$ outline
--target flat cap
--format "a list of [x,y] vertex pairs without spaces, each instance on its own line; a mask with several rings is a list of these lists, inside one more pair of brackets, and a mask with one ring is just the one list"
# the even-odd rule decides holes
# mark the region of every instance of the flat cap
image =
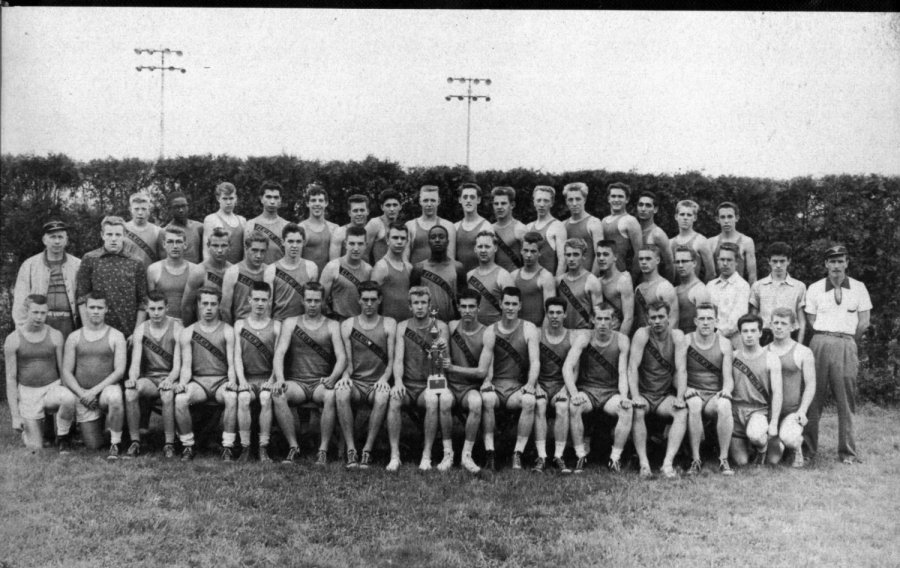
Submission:
[[826,259],[837,256],[847,256],[848,252],[845,246],[841,245],[836,245],[831,247],[826,250],[824,255]]
[[59,231],[69,231],[69,226],[65,223],[58,220],[51,220],[43,225],[43,234],[53,233]]

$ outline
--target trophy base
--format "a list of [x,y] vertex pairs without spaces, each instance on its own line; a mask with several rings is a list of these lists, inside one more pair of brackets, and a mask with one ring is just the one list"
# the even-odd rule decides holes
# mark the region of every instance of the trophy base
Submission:
[[432,390],[442,390],[447,388],[447,379],[442,376],[430,376],[427,381],[427,389]]

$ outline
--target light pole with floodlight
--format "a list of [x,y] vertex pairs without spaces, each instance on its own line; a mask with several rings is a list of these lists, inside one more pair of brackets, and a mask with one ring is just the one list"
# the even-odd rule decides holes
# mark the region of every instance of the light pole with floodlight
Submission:
[[450,101],[455,98],[461,101],[466,99],[467,103],[467,124],[466,147],[466,167],[469,168],[470,162],[470,141],[471,119],[471,103],[480,99],[490,102],[490,96],[480,95],[476,95],[472,93],[472,84],[477,85],[483,81],[487,86],[491,85],[491,79],[485,78],[448,77],[447,82],[451,84],[455,82],[463,83],[467,83],[467,94],[463,95],[449,95],[445,96],[445,100]]
[[159,70],[161,78],[160,103],[160,145],[159,160],[164,159],[164,130],[165,118],[164,105],[165,73],[168,71],[179,71],[183,74],[186,73],[186,69],[181,67],[165,66],[165,59],[167,54],[173,54],[178,56],[182,56],[183,52],[179,50],[174,50],[167,48],[154,49],[144,48],[134,48],[135,53],[139,55],[145,53],[149,55],[160,54],[160,66],[145,66],[143,65],[135,67],[137,71],[147,70],[150,71]]

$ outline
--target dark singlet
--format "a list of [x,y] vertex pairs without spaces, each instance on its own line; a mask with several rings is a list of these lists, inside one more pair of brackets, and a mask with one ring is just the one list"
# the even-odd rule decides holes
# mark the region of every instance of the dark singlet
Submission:
[[558,295],[566,299],[568,303],[564,324],[567,329],[591,329],[590,317],[592,312],[592,308],[585,289],[590,272],[584,272],[573,280],[570,280],[567,273],[557,278]]
[[42,340],[35,342],[30,342],[19,329],[19,346],[16,352],[17,383],[22,386],[35,388],[47,386],[60,378],[57,366],[56,348],[53,344],[49,327],[45,327],[45,335]]
[[[483,350],[483,337],[486,327],[478,323],[475,331],[468,333],[462,330],[462,323],[460,323],[450,336],[450,355],[451,361],[454,365],[464,367],[477,367]],[[449,373],[448,382],[452,390],[459,392],[476,386],[468,379],[459,376],[455,373]]]
[[276,263],[273,284],[273,304],[272,317],[278,321],[282,321],[286,318],[299,315],[304,312],[302,286],[311,280],[306,264],[302,261],[295,269],[288,269],[284,267],[280,263]]
[[661,300],[658,291],[659,286],[665,281],[660,278],[650,283],[643,282],[636,287],[635,292],[635,327],[648,326],[649,306],[654,303]]
[[124,235],[126,244],[124,252],[128,256],[137,260],[143,264],[145,270],[154,262],[160,260],[158,248],[161,236],[159,227],[148,222],[143,230],[138,230],[132,222],[127,222],[124,227]]
[[798,411],[800,406],[802,393],[802,369],[797,364],[795,358],[797,345],[795,342],[785,354],[779,356],[781,364],[783,391],[783,399],[781,413],[783,415],[789,414]]
[[226,219],[222,216],[220,212],[216,212],[215,215],[218,222],[218,226],[229,231],[227,261],[233,264],[239,262],[243,259],[244,239],[244,225],[238,220],[237,226],[233,226],[227,223]]
[[539,385],[550,395],[554,394],[564,387],[563,372],[563,365],[571,346],[571,331],[566,329],[560,342],[556,344],[550,342],[545,329],[541,329],[539,346],[540,354],[540,370],[538,380]]
[[592,333],[590,342],[585,348],[580,361],[580,377],[578,383],[579,388],[583,390],[599,389],[606,390],[615,390],[618,394],[619,382],[619,361],[620,355],[619,336],[618,332],[613,332],[607,344],[602,346],[597,339],[596,334]]
[[697,343],[695,333],[690,333],[690,343],[687,350],[686,368],[687,376],[687,386],[694,389],[717,393],[722,387],[722,376],[723,354],[720,343],[720,338],[716,334],[712,346],[706,349],[701,349]]
[[384,318],[380,317],[372,330],[366,330],[361,326],[359,317],[354,317],[350,336],[352,367],[350,374],[352,380],[371,386],[384,374],[388,361],[388,338],[384,323]]
[[475,242],[478,233],[490,227],[486,219],[481,219],[474,229],[470,230],[466,230],[461,222],[456,234],[456,260],[461,262],[466,273],[477,267],[479,263],[477,255],[475,252]]
[[404,385],[422,389],[426,384],[429,367],[428,355],[432,340],[429,334],[430,321],[426,320],[427,324],[420,328],[416,328],[413,320],[408,320],[403,337],[404,346],[403,377]]
[[160,270],[159,277],[156,284],[157,290],[164,294],[167,300],[166,309],[167,316],[176,318],[182,320],[182,302],[186,288],[191,264],[185,264],[182,273],[177,275],[170,272],[167,267],[164,261],[160,266]]
[[607,290],[615,290],[618,284],[618,280],[625,278],[625,273],[619,273],[619,277],[615,280],[608,283],[601,279],[601,294],[604,300],[613,307],[614,316],[614,320],[612,328],[615,331],[619,331],[624,320],[623,303],[621,294],[618,294],[614,297],[606,294]]
[[263,234],[269,241],[263,261],[266,264],[270,264],[279,260],[283,257],[285,252],[282,237],[282,232],[288,221],[278,216],[273,222],[263,222],[261,216],[248,222],[246,230],[249,234],[256,232]]
[[690,239],[681,243],[676,243],[675,238],[670,239],[670,250],[673,260],[675,256],[676,249],[683,246],[695,251],[697,255],[697,262],[695,262],[695,273],[700,280],[704,280],[705,267],[698,253],[694,248],[694,242],[700,234],[695,233]]
[[342,257],[339,261],[338,273],[334,279],[330,293],[330,297],[333,312],[338,318],[343,319],[361,314],[361,308],[359,301],[360,296],[358,287],[361,283],[370,279],[371,271],[371,266],[363,261],[355,268],[348,265]]
[[[410,250],[409,260],[411,264],[415,265],[429,258],[431,254],[428,242],[428,233],[431,228],[424,228],[421,224],[419,219],[414,219],[415,230],[415,234],[409,246]],[[434,225],[440,224],[439,219]]]
[[453,320],[456,312],[457,276],[457,271],[455,263],[449,260],[439,264],[433,263],[429,258],[418,265],[421,270],[421,284],[429,288],[431,295],[432,307],[437,310],[437,318],[446,322]]
[[105,333],[98,340],[90,341],[86,339],[84,328],[82,330],[75,347],[76,360],[75,375],[76,381],[82,389],[90,389],[98,385],[114,371],[114,350],[110,345],[109,336],[111,327],[107,326]]
[[478,292],[481,296],[479,304],[477,320],[483,325],[491,325],[499,320],[501,316],[501,308],[502,290],[497,282],[501,267],[495,265],[493,269],[486,274],[479,274],[479,270],[475,269],[468,277],[468,286]]
[[[736,260],[736,273],[746,280],[747,280],[745,251],[741,246],[744,234],[739,234],[737,240],[733,241],[734,244],[738,246],[739,250]],[[717,259],[722,243],[731,241],[723,241],[720,234],[717,239],[717,245],[713,252],[713,256],[716,274],[715,276],[719,276],[718,264],[715,260]]]
[[393,318],[397,321],[403,321],[412,317],[408,297],[408,292],[410,288],[410,279],[411,269],[401,262],[403,269],[398,271],[392,263],[385,259],[381,259],[388,270],[381,285],[383,300],[381,306],[382,315]]
[[588,228],[589,221],[596,218],[589,214],[579,221],[574,222],[570,219],[565,220],[565,226],[568,239],[576,238],[581,239],[585,242],[587,246],[584,252],[583,261],[584,268],[589,272],[593,269],[593,265],[595,256],[595,243],[593,243],[593,238]]
[[221,291],[223,283],[224,273],[231,265],[227,264],[221,269],[217,269],[205,263],[203,265],[205,272],[205,277],[203,286],[213,287]]
[[639,393],[645,397],[661,398],[673,392],[675,367],[674,362],[674,353],[675,349],[673,337],[671,332],[667,332],[665,339],[661,341],[654,338],[648,327],[648,338],[639,369]]
[[497,391],[506,398],[526,383],[530,363],[527,344],[524,335],[524,323],[520,320],[517,324],[516,328],[509,333],[501,333],[500,328],[500,321],[492,325],[495,335],[495,342],[493,366],[493,383]]
[[538,259],[539,264],[555,276],[558,268],[558,260],[557,251],[551,246],[547,235],[549,228],[555,220],[554,219],[544,225],[543,229],[537,229],[535,221],[535,230],[545,239],[540,246],[540,251]]
[[622,235],[619,230],[619,221],[623,219],[628,214],[621,214],[616,216],[612,222],[602,222],[604,239],[615,241],[616,265],[619,271],[625,271],[627,264],[627,257],[628,253],[633,251],[633,246],[628,238]]
[[315,230],[306,219],[298,225],[304,228],[306,234],[306,238],[301,256],[305,259],[313,262],[317,265],[320,276],[329,260],[329,252],[332,233],[325,221],[320,230]]
[[237,265],[238,276],[233,288],[232,303],[232,321],[235,322],[240,319],[243,319],[249,316],[251,309],[248,301],[251,293],[253,282],[259,282],[263,281],[265,269],[265,265],[262,266],[258,273],[254,274],[247,269],[246,264],[243,262]]
[[515,232],[518,222],[512,221],[502,228],[495,223],[492,227],[499,240],[497,251],[495,257],[495,263],[509,272],[522,267],[523,263],[521,252],[522,241],[515,237]]
[[149,321],[145,323],[142,340],[141,370],[139,376],[152,378],[165,377],[173,370],[176,339],[174,331],[176,319],[168,317],[164,334],[158,339],[154,338],[150,333],[151,325]]
[[210,332],[203,331],[199,323],[194,325],[191,341],[192,357],[192,374],[193,378],[202,377],[214,377],[224,379],[228,374],[227,344],[224,330],[225,324],[219,321],[214,329]]
[[386,217],[383,215],[376,219],[383,225],[384,236],[380,238],[376,238],[371,244],[371,251],[369,261],[373,266],[387,254],[389,248],[387,239],[389,231],[389,223]]
[[177,225],[172,221],[165,227],[178,227],[184,230],[185,240],[183,258],[189,262],[196,264],[202,261],[202,238],[203,224],[197,221],[189,219],[186,226]]
[[541,327],[545,316],[543,291],[538,285],[539,276],[542,275],[540,271],[534,274],[532,278],[526,279],[522,277],[523,270],[519,270],[514,281],[514,286],[518,288],[521,292],[521,305],[520,318],[535,324],[537,327]]
[[255,379],[267,379],[272,374],[276,337],[274,327],[275,319],[270,319],[265,327],[258,330],[250,327],[250,319],[246,319],[240,333],[241,355],[245,376],[248,380]]
[[286,379],[302,382],[318,382],[321,378],[330,376],[333,370],[336,359],[331,335],[327,319],[323,319],[318,328],[313,329],[304,325],[302,316],[298,318],[290,339],[290,343],[285,362],[285,371]]
[[[368,262],[372,255],[372,249],[375,241],[369,239],[368,231],[366,234],[365,247],[361,256],[361,259]],[[347,251],[346,244],[342,240],[340,248],[340,256],[346,255]],[[346,239],[347,230],[354,225],[348,224],[342,227]],[[364,224],[362,228],[366,226]]]
[[696,330],[696,325],[694,322],[696,315],[696,306],[689,296],[690,292],[697,286],[705,286],[699,279],[693,285],[688,288],[684,288],[680,286],[676,288],[676,295],[679,307],[679,315],[678,328],[685,333],[689,333]]
[[[733,403],[745,407],[762,409],[768,407],[768,395],[770,391],[770,379],[767,362],[767,349],[761,349],[759,355],[754,358],[748,358],[742,353],[735,353],[733,365],[734,381],[734,389],[732,397]],[[766,393],[761,392],[754,383],[761,385]]]

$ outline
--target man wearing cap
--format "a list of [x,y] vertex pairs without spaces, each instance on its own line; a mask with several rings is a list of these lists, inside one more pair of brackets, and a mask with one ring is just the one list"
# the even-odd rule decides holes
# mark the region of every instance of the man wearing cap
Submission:
[[183,256],[186,261],[198,265],[202,259],[203,237],[203,223],[188,218],[189,204],[186,196],[181,192],[176,192],[169,195],[169,209],[172,219],[164,228],[175,227],[181,228],[185,234],[184,252]]
[[222,182],[215,187],[215,195],[219,205],[219,210],[206,216],[203,222],[203,233],[206,237],[207,245],[203,250],[203,259],[208,260],[213,256],[209,248],[209,237],[213,230],[217,228],[223,229],[228,232],[228,244],[226,260],[233,264],[243,259],[243,244],[244,232],[247,222],[245,217],[235,214],[234,210],[237,203],[237,190],[231,182]]
[[44,224],[42,241],[45,247],[44,251],[25,260],[19,270],[14,288],[12,314],[17,327],[24,326],[28,320],[27,296],[38,293],[47,297],[47,311],[46,324],[61,332],[64,340],[75,328],[79,320],[76,308],[76,279],[81,260],[65,252],[68,241],[68,226],[61,221],[53,220]]
[[826,391],[830,387],[834,395],[838,411],[838,458],[847,465],[859,462],[854,438],[853,417],[857,387],[858,361],[857,344],[869,327],[872,304],[867,288],[863,283],[848,276],[847,269],[849,262],[847,249],[842,245],[836,245],[826,250],[825,263],[828,273],[827,277],[812,284],[808,289],[805,308],[809,324],[815,333],[810,344],[815,359],[816,381],[816,393],[808,413],[808,422],[804,434],[808,457],[814,460],[818,449],[818,426]]

